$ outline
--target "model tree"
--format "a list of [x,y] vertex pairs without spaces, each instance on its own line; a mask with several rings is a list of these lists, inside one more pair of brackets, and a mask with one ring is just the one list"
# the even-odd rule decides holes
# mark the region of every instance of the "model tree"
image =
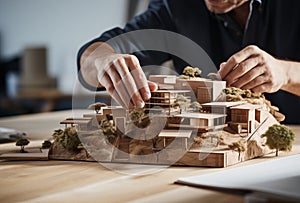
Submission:
[[291,151],[292,147],[292,143],[293,143],[295,139],[295,135],[293,131],[288,127],[284,125],[278,124],[277,124],[270,126],[268,129],[261,137],[265,137],[267,138],[266,143],[266,145],[268,145],[270,149],[275,149],[276,151],[276,156],[278,156],[278,152],[281,151]]
[[100,124],[100,129],[105,137],[109,139],[112,138],[114,138],[116,135],[116,131],[112,123],[108,120],[102,120]]
[[97,102],[88,106],[88,109],[92,110],[96,110],[94,111],[98,114],[100,111],[102,107],[106,107],[107,105],[105,103]]
[[202,71],[199,68],[195,67],[188,66],[186,67],[185,67],[182,73],[182,76],[184,76],[180,78],[186,79],[198,77],[202,77],[200,76]]
[[79,149],[78,147],[81,143],[76,130],[75,127],[68,127],[63,130],[59,129],[60,130],[55,130],[53,134],[52,135],[54,138],[54,142],[58,143],[60,146],[69,151],[78,151]]
[[148,126],[150,123],[149,115],[146,114],[144,109],[133,109],[130,113],[129,115],[131,120],[136,126],[140,128],[144,128]]
[[20,146],[21,148],[20,152],[22,153],[26,153],[25,148],[25,146],[29,144],[31,142],[27,139],[25,138],[21,138],[16,141],[16,146]]
[[201,104],[199,102],[195,101],[191,103],[190,106],[193,110],[195,112],[199,112],[202,108]]
[[174,102],[175,106],[179,106],[180,110],[180,112],[181,114],[183,109],[185,112],[190,105],[190,100],[186,98],[186,97],[182,95],[178,95],[176,98],[176,100]]
[[214,80],[218,81],[222,79],[221,78],[219,74],[215,73],[209,73],[207,76],[208,79]]
[[246,147],[245,143],[241,140],[240,141],[234,142],[228,145],[229,149],[236,151],[239,153],[239,160],[240,158],[241,152],[245,152],[246,151]]
[[42,149],[49,149],[50,148],[52,144],[49,140],[45,140],[42,144]]

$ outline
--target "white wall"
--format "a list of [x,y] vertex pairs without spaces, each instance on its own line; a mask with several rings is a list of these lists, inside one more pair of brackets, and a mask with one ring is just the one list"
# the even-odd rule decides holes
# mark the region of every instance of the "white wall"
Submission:
[[0,0],[0,54],[1,58],[9,58],[22,53],[23,49],[28,46],[46,45],[48,49],[48,71],[51,76],[57,77],[59,87],[62,91],[71,93],[76,76],[76,54],[80,46],[85,42],[97,36],[107,29],[117,26],[124,26],[127,6],[127,1],[123,0]]

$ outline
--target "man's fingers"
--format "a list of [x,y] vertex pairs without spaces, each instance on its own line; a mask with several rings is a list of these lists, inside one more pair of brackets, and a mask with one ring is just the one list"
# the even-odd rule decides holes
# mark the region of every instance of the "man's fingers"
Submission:
[[119,73],[121,82],[119,85],[120,85],[119,89],[123,91],[122,94],[126,94],[127,95],[126,99],[128,99],[128,100],[129,108],[134,108],[134,107],[138,108],[142,108],[144,106],[144,102],[140,94],[139,95],[139,90],[135,81],[133,77],[131,71],[130,73],[129,68],[124,58],[122,58],[117,60],[116,59],[115,65],[116,69],[115,71]]
[[110,65],[110,66],[107,70],[106,68],[106,73],[109,75],[115,89],[115,91],[119,96],[119,97],[122,101],[124,107],[127,108],[140,108],[144,107],[144,102],[139,92],[139,90],[130,70],[135,68],[131,66],[133,65],[132,64],[127,62],[124,58],[124,56],[120,56],[115,59]]
[[148,84],[147,79],[143,71],[140,66],[138,59],[135,56],[131,55],[130,56],[126,58],[126,61],[130,70],[130,72],[133,78],[139,93],[141,98],[144,100],[148,100],[151,96],[150,90]]
[[111,65],[111,67],[107,72],[107,73],[111,80],[115,89],[114,90],[119,96],[122,101],[123,105],[124,104],[126,105],[123,107],[129,108],[127,107],[132,106],[131,102],[130,101],[130,97],[128,93],[128,91],[125,85],[124,84],[124,79],[120,77],[119,73],[117,72],[117,68],[119,68],[114,66],[114,65]]
[[249,46],[248,46],[242,50],[231,56],[226,63],[227,64],[221,65],[223,66],[219,71],[219,73],[222,78],[226,78],[228,74],[236,68],[238,64],[242,62],[253,55],[255,55],[259,52],[259,48],[255,46],[251,45]]
[[263,74],[264,74],[264,67],[262,66],[255,66],[257,67],[253,68],[247,72],[247,73],[240,77],[239,79],[229,85],[239,88],[246,87],[244,86],[250,82],[253,82],[255,79],[256,78]]
[[104,87],[105,87],[108,92],[117,103],[125,108],[127,108],[128,104],[126,105],[121,98],[116,90],[116,89],[109,75],[107,74],[105,74],[101,76],[102,80],[102,83]]
[[109,92],[116,100],[121,105],[126,108],[143,108],[145,104],[144,100],[145,101],[151,99],[151,94],[150,90],[157,90],[157,85],[153,83],[149,85],[146,77],[141,67],[137,58],[133,55],[118,54],[111,57],[113,59],[110,63],[108,67],[104,67],[98,74],[98,79]]
[[251,90],[256,87],[260,86],[266,83],[268,83],[268,81],[265,76],[266,75],[261,75],[257,77],[240,88],[245,89],[251,89]]
[[237,81],[237,80],[241,80],[241,77],[247,74],[247,73],[258,65],[259,65],[260,61],[259,62],[259,57],[253,56],[249,58],[248,58],[240,63],[229,73],[227,75],[223,80],[227,81],[227,85],[229,86],[233,85],[231,84]]
[[262,93],[267,92],[272,93],[267,90],[270,90],[272,87],[272,83],[264,83],[262,84],[252,88],[251,90],[254,92]]

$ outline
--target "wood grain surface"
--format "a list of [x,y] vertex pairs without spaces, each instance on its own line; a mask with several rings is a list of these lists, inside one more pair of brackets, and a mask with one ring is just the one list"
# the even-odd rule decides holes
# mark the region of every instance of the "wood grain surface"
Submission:
[[[196,188],[174,184],[178,177],[199,175],[227,169],[221,169],[202,167],[185,167],[177,166],[167,167],[148,175],[135,176],[131,175],[126,175],[125,169],[122,173],[113,171],[96,162],[62,161],[51,161],[4,161],[0,162],[0,202],[110,202],[244,202],[245,198],[245,194],[237,194],[226,191],[215,191],[201,188]],[[29,140],[34,140],[33,145],[38,145],[39,141],[49,138],[54,130],[60,127],[59,122],[68,117],[76,117],[84,111],[63,111],[58,112],[28,115],[5,118],[0,118],[0,126],[14,128],[23,131],[27,131]],[[280,157],[286,156],[300,152],[299,146],[300,126],[291,126],[297,135],[295,144],[292,152],[280,152]],[[228,167],[241,167],[271,159],[273,155],[244,162],[238,165]],[[0,144],[0,154],[16,148],[14,143]],[[125,164],[127,170],[135,169],[141,166],[132,164],[133,165]]]

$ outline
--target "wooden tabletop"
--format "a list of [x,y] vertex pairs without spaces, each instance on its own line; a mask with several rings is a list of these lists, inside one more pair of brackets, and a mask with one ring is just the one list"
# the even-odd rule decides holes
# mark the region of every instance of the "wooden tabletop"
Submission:
[[[125,175],[108,169],[96,162],[56,161],[51,160],[49,161],[28,161],[0,162],[0,202],[98,202],[211,202],[244,202],[245,198],[245,194],[239,194],[226,191],[217,191],[174,184],[174,182],[180,177],[199,175],[227,169],[198,167],[185,167],[171,166],[152,174],[140,176]],[[27,133],[32,145],[36,145],[45,139],[49,138],[54,130],[64,126],[58,123],[68,117],[72,117],[72,111],[55,112],[2,118],[0,120],[0,127],[6,127],[28,132]],[[300,126],[291,126],[294,130],[297,136],[295,145],[292,152],[280,152],[280,157],[287,156],[293,154],[300,153],[299,145],[300,143]],[[268,160],[271,158],[258,158],[228,168],[239,167]],[[14,143],[0,144],[0,154],[14,147]],[[81,111],[76,111],[74,117],[81,114]],[[126,165],[126,167],[140,167],[137,165]]]

